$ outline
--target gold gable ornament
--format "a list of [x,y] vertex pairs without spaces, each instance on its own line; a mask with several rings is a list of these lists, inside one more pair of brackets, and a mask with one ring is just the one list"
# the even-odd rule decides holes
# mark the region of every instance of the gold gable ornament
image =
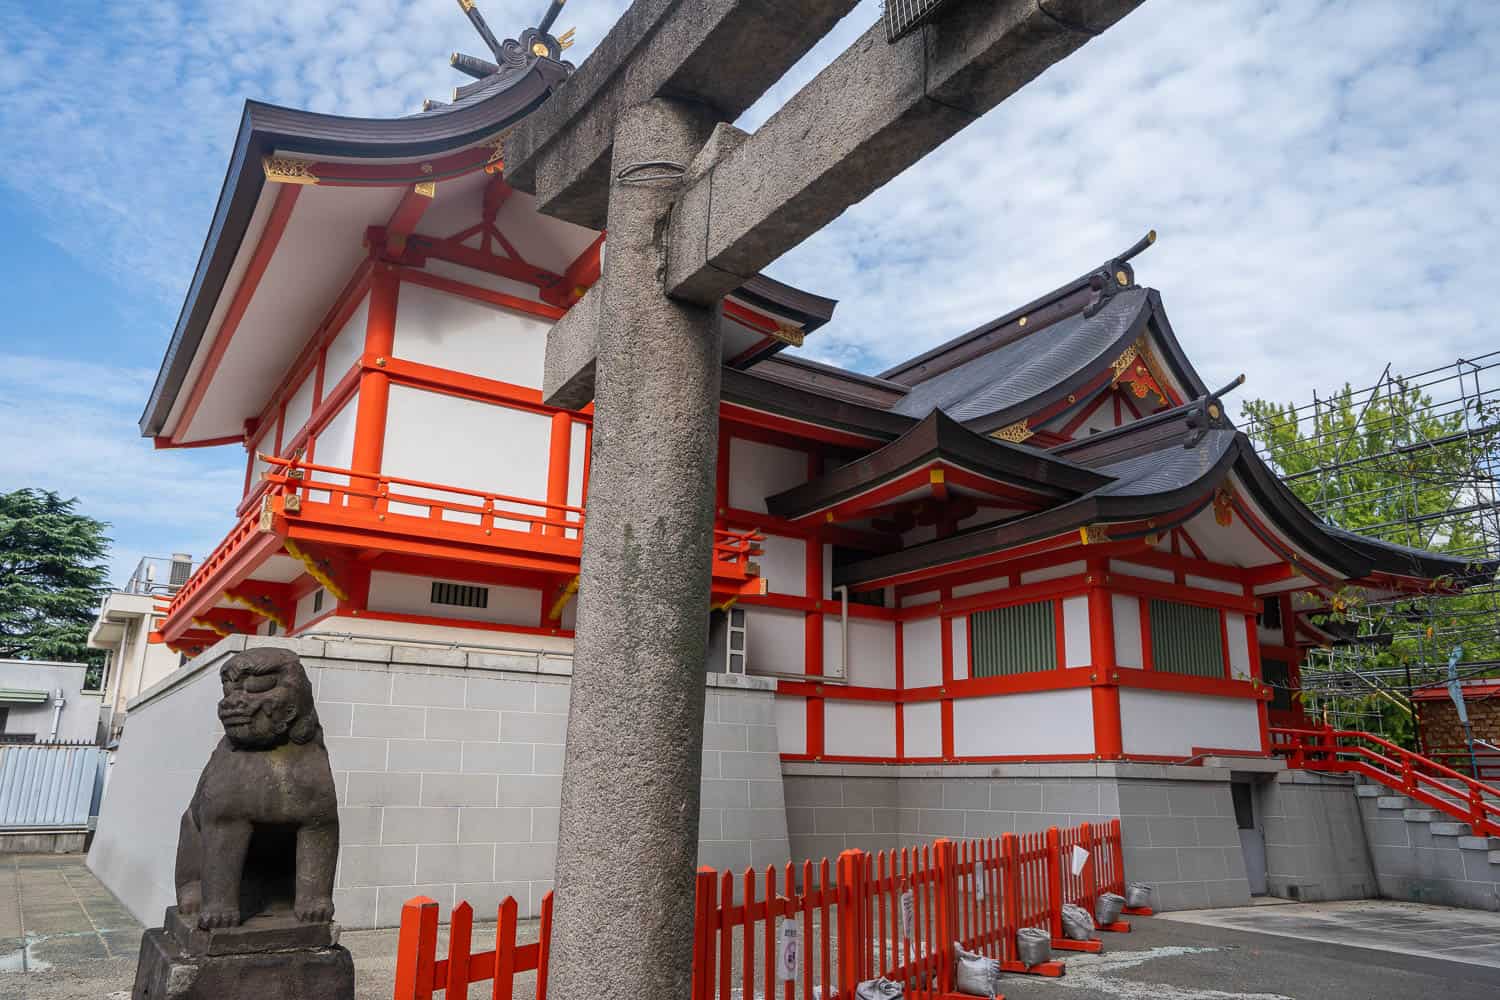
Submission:
[[1029,417],[1011,424],[991,433],[991,437],[1013,443],[1022,443],[1034,436],[1034,432],[1028,428]]

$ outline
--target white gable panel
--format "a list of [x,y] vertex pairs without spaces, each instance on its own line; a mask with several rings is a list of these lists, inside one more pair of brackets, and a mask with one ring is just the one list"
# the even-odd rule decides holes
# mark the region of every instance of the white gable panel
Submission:
[[420,285],[406,283],[400,288],[393,353],[401,359],[538,389],[542,383],[548,321]]

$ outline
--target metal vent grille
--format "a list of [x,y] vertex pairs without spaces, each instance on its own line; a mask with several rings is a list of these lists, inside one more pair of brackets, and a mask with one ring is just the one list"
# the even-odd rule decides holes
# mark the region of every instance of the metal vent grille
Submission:
[[928,22],[942,9],[950,4],[953,0],[886,0],[884,8],[884,18],[888,42],[893,43]]
[[1057,669],[1057,656],[1055,606],[1052,600],[977,612],[970,616],[972,676],[977,678],[999,676]]
[[324,590],[321,588],[315,592],[313,599],[312,612],[315,614],[321,611],[324,603]]
[[467,585],[434,581],[431,586],[431,603],[436,604],[469,608],[488,608],[488,587]]
[[173,560],[170,565],[169,578],[169,586],[179,587],[186,583],[191,576],[192,568],[191,562],[187,561]]
[[1159,672],[1205,677],[1223,677],[1225,672],[1222,613],[1215,609],[1169,601],[1152,599],[1149,608],[1153,667]]

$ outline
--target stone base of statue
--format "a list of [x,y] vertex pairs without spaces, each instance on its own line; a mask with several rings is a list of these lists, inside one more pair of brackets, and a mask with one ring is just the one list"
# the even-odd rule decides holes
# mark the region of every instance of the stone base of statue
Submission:
[[351,954],[338,944],[338,925],[333,923],[301,923],[291,914],[260,914],[235,927],[200,931],[192,917],[180,917],[175,906],[167,910],[163,927],[148,930],[143,937],[132,1000],[354,1000],[354,972]]

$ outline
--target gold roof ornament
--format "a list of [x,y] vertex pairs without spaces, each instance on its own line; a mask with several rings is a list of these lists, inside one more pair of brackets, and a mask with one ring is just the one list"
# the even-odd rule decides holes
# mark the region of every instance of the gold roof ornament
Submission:
[[288,157],[265,156],[262,160],[263,172],[266,179],[274,183],[306,185],[317,185],[320,179],[313,173],[311,161]]
[[1013,443],[1022,443],[1034,436],[1034,432],[1028,428],[1029,418],[1025,418],[991,433],[991,437]]
[[1084,545],[1099,544],[1109,541],[1108,527],[1103,524],[1083,526],[1079,528],[1080,541]]

